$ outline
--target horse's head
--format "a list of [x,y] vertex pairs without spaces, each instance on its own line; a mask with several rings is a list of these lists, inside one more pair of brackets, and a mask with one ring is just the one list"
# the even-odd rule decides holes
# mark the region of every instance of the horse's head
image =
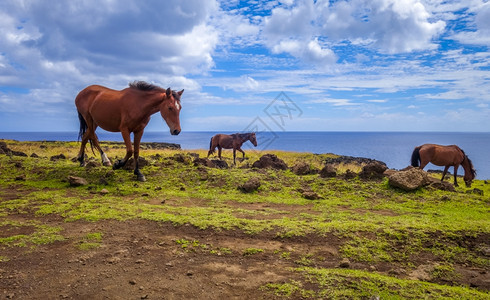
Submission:
[[255,133],[251,133],[249,137],[250,142],[256,147],[257,145],[256,135]]
[[162,117],[166,122],[169,128],[172,135],[177,135],[181,132],[180,119],[181,104],[180,101],[181,96],[184,90],[177,92],[172,90],[168,88],[165,93],[163,101],[160,107],[160,112]]
[[470,159],[465,155],[462,165],[465,171],[464,177],[463,178],[466,185],[466,187],[470,188],[472,183],[472,182],[476,176],[476,172]]

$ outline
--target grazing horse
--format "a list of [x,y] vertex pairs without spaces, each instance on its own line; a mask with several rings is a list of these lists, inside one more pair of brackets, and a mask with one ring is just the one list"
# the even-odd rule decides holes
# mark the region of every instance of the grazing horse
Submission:
[[208,157],[214,153],[216,147],[218,147],[218,156],[221,161],[221,152],[222,148],[227,149],[233,149],[233,154],[234,164],[236,164],[236,150],[240,151],[243,155],[243,160],[245,157],[245,153],[241,148],[242,144],[248,140],[256,147],[257,146],[256,133],[247,133],[239,134],[241,133],[236,133],[231,135],[221,134],[217,134],[211,138],[210,143],[210,148],[208,152]]
[[[141,81],[136,81],[129,84],[129,87],[119,91],[111,89],[98,85],[91,85],[82,90],[77,96],[75,100],[80,123],[79,140],[82,139],[78,159],[80,165],[84,167],[84,154],[87,141],[89,141],[92,149],[95,147],[100,153],[103,165],[110,167],[111,163],[101,148],[95,131],[98,127],[111,132],[121,132],[126,146],[126,156],[114,164],[113,169],[118,169],[124,166],[133,154],[135,163],[134,173],[139,181],[146,181],[145,176],[140,172],[138,163],[140,143],[144,129],[150,120],[151,116],[159,111],[170,129],[171,135],[178,135],[181,130],[179,115],[181,108],[180,99],[184,90],[177,92],[170,89],[165,90],[160,87]],[[132,147],[130,135],[132,132],[134,136],[134,152]]]
[[[461,148],[455,145],[445,146],[433,144],[424,144],[424,145],[416,147],[413,151],[411,158],[411,163],[413,167],[418,167],[422,169],[430,162],[435,165],[440,166],[445,166],[441,180],[442,182],[450,166],[454,166],[454,185],[458,187],[457,178],[457,171],[460,164],[465,171],[464,180],[467,187],[471,187],[471,182],[476,176],[476,172],[471,161]],[[418,166],[420,161],[420,167]]]

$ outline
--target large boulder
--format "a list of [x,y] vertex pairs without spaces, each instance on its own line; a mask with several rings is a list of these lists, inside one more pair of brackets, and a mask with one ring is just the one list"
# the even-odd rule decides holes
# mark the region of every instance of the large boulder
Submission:
[[431,182],[426,172],[417,168],[412,168],[407,170],[397,172],[389,176],[389,185],[395,187],[399,188],[406,191],[412,191],[424,186],[429,185]]
[[225,169],[229,168],[228,163],[227,165],[226,161],[220,160],[210,160],[207,158],[201,158],[198,157],[193,160],[194,166],[203,166],[213,168]]
[[275,155],[273,154],[265,154],[257,161],[255,161],[252,165],[253,168],[269,168],[281,170],[286,170],[288,167],[286,163]]
[[320,170],[320,177],[325,178],[329,178],[336,177],[337,175],[337,169],[332,165],[334,164],[326,164],[325,167]]
[[291,170],[292,172],[297,175],[307,175],[312,173],[310,167],[311,166],[307,163],[302,161],[297,163],[291,168]]
[[359,174],[359,177],[365,179],[380,179],[384,177],[384,173],[387,169],[387,167],[385,163],[377,161],[373,161],[364,166]]

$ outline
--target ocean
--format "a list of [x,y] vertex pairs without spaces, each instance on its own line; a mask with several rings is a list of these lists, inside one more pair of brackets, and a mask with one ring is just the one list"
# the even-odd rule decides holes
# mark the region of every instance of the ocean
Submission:
[[[472,161],[477,172],[477,179],[490,179],[490,133],[446,132],[269,132],[257,134],[258,147],[254,148],[249,141],[242,146],[243,151],[259,151],[265,153],[269,150],[277,150],[318,153],[331,153],[342,155],[371,158],[385,162],[389,168],[400,169],[410,165],[410,157],[414,147],[426,143],[449,145],[455,144],[462,148]],[[142,142],[164,142],[180,144],[182,149],[190,150],[195,149],[208,149],[210,138],[218,132],[183,132],[177,136],[172,136],[167,132],[144,132]],[[11,139],[21,141],[77,141],[78,132],[0,132],[0,139]],[[99,129],[97,133],[100,140],[111,141],[122,141],[121,134],[107,132]],[[425,169],[440,170],[444,169],[430,164]],[[464,171],[460,167],[458,174],[463,175]],[[450,168],[451,174],[454,169]]]

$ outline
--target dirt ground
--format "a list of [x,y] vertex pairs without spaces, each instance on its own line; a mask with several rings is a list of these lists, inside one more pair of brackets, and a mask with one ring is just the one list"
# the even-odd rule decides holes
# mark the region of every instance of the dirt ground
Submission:
[[[259,288],[266,283],[290,279],[292,274],[287,268],[296,266],[289,260],[280,260],[272,251],[279,250],[285,251],[295,248],[319,248],[320,244],[323,252],[332,258],[330,263],[337,264],[335,257],[337,247],[326,245],[321,240],[313,241],[306,239],[296,241],[288,239],[287,243],[266,235],[251,236],[234,231],[218,232],[211,230],[202,230],[188,226],[175,227],[169,224],[138,220],[129,221],[65,222],[60,218],[48,217],[45,224],[60,225],[64,228],[63,235],[68,237],[66,240],[47,245],[41,245],[32,250],[15,247],[4,249],[2,253],[12,259],[1,264],[0,275],[0,297],[16,299],[151,299],[254,299],[271,298],[275,297]],[[90,250],[81,250],[76,247],[82,235],[93,231],[102,232],[104,236],[101,246]],[[189,241],[199,241],[199,246],[184,248],[177,241],[182,239]],[[243,251],[249,248],[265,249],[264,253],[243,256]],[[228,248],[232,253],[210,253],[208,249]],[[28,231],[28,227],[21,230]],[[27,232],[15,232],[21,234]]]
[[[249,235],[234,231],[201,230],[191,226],[174,226],[170,224],[142,220],[89,222],[85,221],[64,222],[62,218],[54,216],[44,216],[44,223],[51,226],[62,226],[65,240],[32,248],[9,247],[2,250],[2,254],[12,259],[0,264],[0,297],[10,299],[235,299],[275,299],[274,295],[260,287],[271,282],[287,282],[299,275],[289,270],[298,266],[296,259],[280,259],[278,253],[283,252],[314,253],[325,258],[320,267],[338,267],[341,262],[337,252],[340,241],[334,236],[327,237],[313,236],[282,239],[270,234]],[[77,247],[81,237],[92,232],[102,232],[103,238],[98,248],[82,250]],[[468,270],[465,280],[477,282],[481,288],[488,289],[488,274],[480,272]],[[391,265],[376,265],[377,272],[388,273],[398,272]],[[244,255],[244,251],[249,248],[264,249],[263,253]],[[374,266],[350,264],[351,268],[368,269]],[[29,234],[29,227],[23,227],[15,234]],[[183,248],[182,240],[192,242]],[[25,218],[30,216],[23,214],[16,217]]]

